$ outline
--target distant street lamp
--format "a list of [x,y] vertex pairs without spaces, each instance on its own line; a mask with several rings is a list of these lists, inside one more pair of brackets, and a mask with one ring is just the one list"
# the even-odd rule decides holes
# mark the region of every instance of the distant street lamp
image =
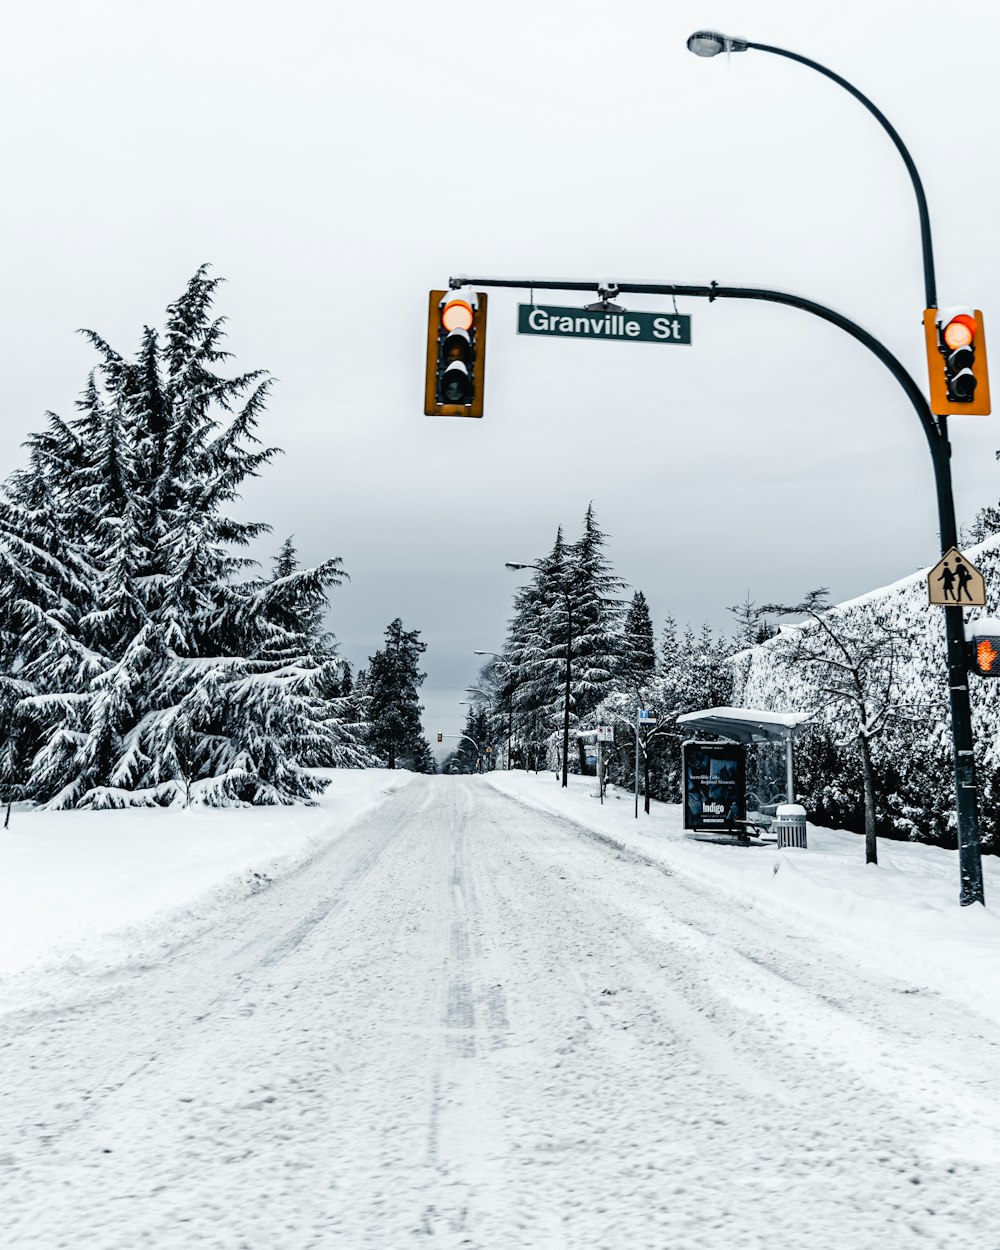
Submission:
[[484,650],[474,650],[473,655],[491,657],[505,667],[509,675],[507,687],[507,708],[508,712],[506,769],[511,770],[512,730],[512,705],[514,686],[513,678],[514,670],[513,666],[498,653]]
[[[476,749],[476,770],[481,773],[483,772],[482,762],[483,756],[482,747],[477,741],[467,734],[458,734],[458,738],[470,742]],[[460,701],[458,706],[464,706],[475,711],[476,705],[465,701]]]
[[[491,693],[480,688],[472,688],[466,687],[465,692],[477,696],[486,701],[488,706],[495,706],[495,698]],[[490,742],[487,749],[489,754],[489,771],[494,770],[496,766],[492,751],[492,742],[493,726],[491,720],[486,722],[486,726],[490,737]],[[481,705],[477,704],[473,705],[478,709]]]
[[[963,609],[958,606],[944,606],[953,749],[960,872],[960,904],[984,903],[972,721],[968,684],[968,663]],[[815,61],[785,49],[728,36],[716,31],[700,30],[687,39],[687,48],[700,57],[712,57],[722,52],[764,51],[805,65],[841,86],[872,114],[892,140],[910,176],[917,203],[920,224],[926,309],[937,308],[936,284],[930,218],[922,182],[911,155],[896,130],[873,102],[844,78]],[[929,413],[923,423],[933,461],[942,552],[959,546],[951,474],[951,447],[946,416]]]
[[[568,590],[562,584],[555,587],[565,597],[567,612],[567,628],[566,659],[564,691],[563,741],[561,786],[565,789],[568,785],[569,710],[571,683],[572,635],[572,601]],[[551,571],[544,566],[533,563],[523,563],[507,562],[504,567],[513,571],[531,569],[545,573]]]

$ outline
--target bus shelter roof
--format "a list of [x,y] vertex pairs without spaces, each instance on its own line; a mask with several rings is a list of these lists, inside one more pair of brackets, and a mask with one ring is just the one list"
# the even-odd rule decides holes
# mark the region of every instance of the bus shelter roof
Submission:
[[678,716],[676,723],[697,732],[709,733],[741,742],[778,741],[787,742],[803,729],[812,716],[811,712],[776,712],[744,708],[717,707]]

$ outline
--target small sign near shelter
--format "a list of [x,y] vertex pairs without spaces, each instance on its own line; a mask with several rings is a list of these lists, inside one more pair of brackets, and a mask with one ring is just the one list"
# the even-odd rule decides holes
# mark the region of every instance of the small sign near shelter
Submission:
[[985,582],[982,573],[957,548],[952,547],[928,573],[928,601],[930,605],[945,606],[986,606]]

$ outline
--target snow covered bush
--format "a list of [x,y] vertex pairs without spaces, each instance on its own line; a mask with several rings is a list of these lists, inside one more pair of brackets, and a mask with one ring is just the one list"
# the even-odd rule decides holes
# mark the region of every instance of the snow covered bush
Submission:
[[[877,782],[876,801],[878,832],[882,835],[954,846],[954,788],[943,613],[927,604],[926,573],[919,573],[836,607],[835,614],[858,636],[883,631],[906,641],[894,651],[895,681],[905,700],[871,746]],[[800,631],[793,629],[739,653],[733,660],[736,705],[774,710],[814,710],[814,728],[797,740],[797,794],[816,821],[860,831],[864,828],[862,769],[850,741],[857,728],[844,704],[830,703],[817,670],[791,663]],[[997,682],[970,679],[983,850],[1000,852],[1000,689]],[[986,578],[988,600],[994,603],[1000,591],[1000,537],[993,537],[968,552]],[[966,620],[974,620],[983,610],[969,609]]]

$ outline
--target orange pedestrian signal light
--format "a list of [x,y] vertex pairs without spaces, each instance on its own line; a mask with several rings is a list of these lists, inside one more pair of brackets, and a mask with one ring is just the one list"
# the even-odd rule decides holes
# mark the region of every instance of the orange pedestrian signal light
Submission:
[[1000,620],[993,618],[981,618],[970,626],[972,635],[971,654],[971,670],[975,675],[985,678],[1000,678]]
[[472,292],[465,288],[455,291],[431,291],[429,299],[424,414],[474,417],[483,417],[487,297],[485,293]]
[[988,415],[991,409],[982,311],[959,307],[946,309],[927,309],[924,313],[925,336],[928,362],[931,410],[938,415]]

